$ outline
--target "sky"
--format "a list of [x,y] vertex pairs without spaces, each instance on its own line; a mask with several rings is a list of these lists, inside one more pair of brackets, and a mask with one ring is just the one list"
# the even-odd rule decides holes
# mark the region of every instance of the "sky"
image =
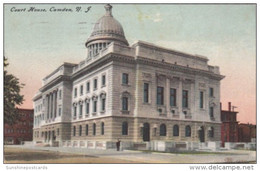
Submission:
[[[206,56],[209,60],[209,65],[219,66],[221,74],[225,76],[221,83],[221,100],[223,109],[227,110],[227,106],[228,102],[232,102],[238,112],[238,120],[243,123],[256,123],[256,5],[239,5],[189,4],[112,4],[113,8],[113,15],[123,26],[126,38],[130,45],[139,40],[149,42],[158,45],[184,52]],[[42,85],[42,79],[47,75],[53,71],[64,62],[78,63],[86,58],[86,49],[84,45],[91,32],[94,25],[97,20],[104,15],[104,4],[11,4],[4,4],[4,54],[8,59],[9,65],[7,70],[20,79],[20,82],[26,84],[21,93],[26,97],[22,108],[33,108],[32,99],[35,94]],[[74,10],[71,12],[49,12],[50,7],[57,9],[61,9],[65,8]],[[37,9],[45,9],[47,12],[28,12],[31,6]],[[12,12],[14,8],[17,10],[26,8],[26,11]],[[81,10],[78,12],[75,10],[78,6]],[[91,7],[88,12],[88,7]]]

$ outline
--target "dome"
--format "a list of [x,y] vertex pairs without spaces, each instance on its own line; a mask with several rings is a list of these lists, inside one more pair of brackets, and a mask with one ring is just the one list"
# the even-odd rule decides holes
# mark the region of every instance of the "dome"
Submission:
[[85,45],[87,47],[92,44],[94,44],[98,42],[110,42],[115,41],[121,44],[127,45],[128,47],[128,43],[125,37],[123,28],[121,24],[112,16],[112,6],[108,4],[105,6],[106,12],[106,14],[98,20],[94,26],[93,30]]

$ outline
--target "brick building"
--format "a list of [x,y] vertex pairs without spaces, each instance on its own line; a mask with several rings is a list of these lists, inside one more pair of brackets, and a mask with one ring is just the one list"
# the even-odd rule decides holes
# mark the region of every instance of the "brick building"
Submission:
[[4,144],[20,144],[24,141],[32,141],[33,131],[33,113],[34,113],[33,109],[18,109],[18,113],[20,116],[19,122],[18,120],[17,123],[13,125],[4,124]]
[[87,147],[108,147],[120,138],[122,142],[149,142],[156,141],[191,142],[220,141],[221,136],[220,103],[220,81],[224,78],[219,71],[219,67],[208,65],[208,58],[203,56],[190,54],[166,48],[142,41],[137,42],[130,46],[125,37],[123,27],[112,15],[112,6],[105,5],[106,14],[99,19],[94,26],[92,33],[86,42],[86,58],[77,64],[65,63],[43,79],[43,85],[33,99],[35,111],[34,134],[34,142],[39,142],[51,144],[57,142],[61,145]]
[[238,126],[238,141],[241,142],[250,142],[255,141],[256,137],[256,125],[251,124],[247,123],[248,124],[242,123],[241,122]]
[[228,110],[222,110],[221,108],[221,119],[222,123],[221,128],[221,138],[222,146],[224,146],[224,143],[227,142],[238,142],[238,130],[237,111],[234,111],[234,107],[232,110],[231,102],[229,102],[228,105]]

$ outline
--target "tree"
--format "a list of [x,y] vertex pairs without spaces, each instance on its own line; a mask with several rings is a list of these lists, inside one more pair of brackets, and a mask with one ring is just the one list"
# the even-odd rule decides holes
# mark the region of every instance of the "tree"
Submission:
[[21,88],[23,88],[24,84],[20,84],[19,81],[20,80],[11,74],[8,74],[6,68],[9,65],[6,58],[4,56],[4,123],[6,124],[13,125],[19,118],[17,106],[22,104],[24,100],[24,96],[19,94],[21,93],[20,92]]

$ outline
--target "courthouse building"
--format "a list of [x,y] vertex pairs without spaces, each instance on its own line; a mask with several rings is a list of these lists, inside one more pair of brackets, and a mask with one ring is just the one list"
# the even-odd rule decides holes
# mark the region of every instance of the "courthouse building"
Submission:
[[98,20],[94,26],[92,33],[85,43],[87,54],[79,64],[64,63],[43,79],[43,85],[33,99],[35,109],[39,106],[41,110],[35,110],[34,141],[40,143],[58,144],[63,146],[110,147],[119,139],[124,143],[143,143],[157,141],[180,142],[196,142],[221,141],[220,100],[220,80],[224,78],[219,71],[219,67],[208,65],[208,57],[194,55],[166,48],[142,41],[137,42],[130,46],[125,36],[122,25],[112,16],[112,5],[105,5],[105,15]]

